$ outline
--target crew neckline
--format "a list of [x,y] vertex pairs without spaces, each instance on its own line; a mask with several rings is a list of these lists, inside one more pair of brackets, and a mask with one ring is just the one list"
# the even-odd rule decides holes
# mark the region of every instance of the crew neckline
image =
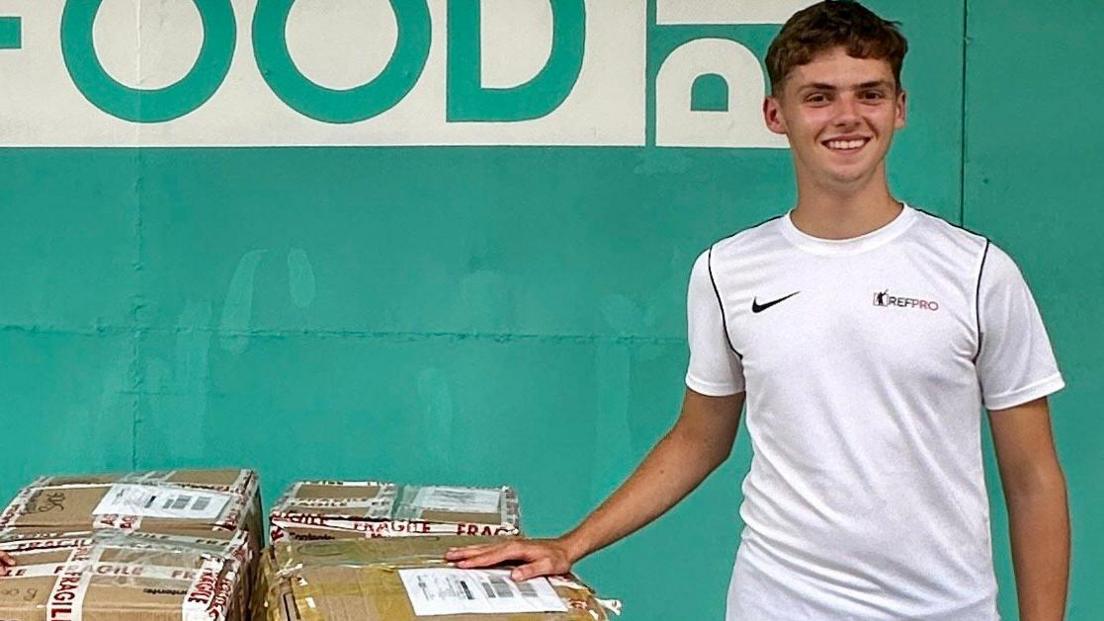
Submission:
[[791,216],[793,209],[789,210],[781,219],[781,232],[794,245],[803,250],[820,255],[848,255],[862,253],[881,246],[902,234],[916,219],[916,210],[906,203],[902,203],[902,210],[894,219],[881,227],[857,237],[841,239],[829,239],[816,237],[803,232],[794,225]]

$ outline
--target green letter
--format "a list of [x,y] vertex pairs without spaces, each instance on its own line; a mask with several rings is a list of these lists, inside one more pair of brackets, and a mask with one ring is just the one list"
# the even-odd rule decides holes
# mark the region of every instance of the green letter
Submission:
[[543,117],[559,107],[570,93],[581,71],[585,45],[585,0],[550,0],[553,18],[552,47],[548,62],[536,76],[525,84],[511,88],[483,88],[481,80],[481,59],[480,0],[448,0],[447,117],[449,121],[518,121]]
[[135,89],[119,83],[108,74],[99,61],[93,42],[93,23],[103,0],[67,0],[63,12],[61,26],[61,47],[66,66],[76,86],[90,102],[108,114],[129,121],[147,123],[165,122],[188,114],[203,104],[217,91],[229,69],[235,45],[236,26],[230,0],[194,0],[202,21],[204,37],[200,52],[195,64],[185,77],[172,85],[159,89]]
[[253,26],[254,53],[262,75],[275,94],[289,106],[310,118],[329,123],[352,123],[373,117],[393,107],[412,89],[423,69],[429,53],[431,34],[431,22],[426,0],[390,0],[398,25],[398,38],[395,51],[380,75],[368,83],[346,90],[329,89],[312,82],[297,69],[290,55],[285,34],[288,17],[294,0],[258,0]]
[[707,73],[699,76],[693,82],[691,89],[691,111],[712,111],[723,112],[728,111],[729,101],[729,87],[724,77],[715,73]]

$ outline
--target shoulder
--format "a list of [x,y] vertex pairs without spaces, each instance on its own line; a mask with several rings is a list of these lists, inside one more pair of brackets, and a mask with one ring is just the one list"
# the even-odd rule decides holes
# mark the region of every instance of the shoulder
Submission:
[[913,206],[917,214],[917,229],[924,242],[940,245],[947,250],[961,250],[973,255],[979,255],[986,251],[986,247],[990,245],[990,240],[982,233],[949,221],[944,218],[922,208]]
[[982,287],[989,283],[997,283],[1017,280],[1023,277],[1016,262],[1009,253],[983,233],[950,222],[934,214],[915,207],[918,217],[919,234],[916,238],[930,248],[950,257],[961,259],[962,263],[973,267],[978,287]]
[[770,243],[777,239],[778,228],[784,215],[777,215],[737,231],[715,242],[703,252],[702,257],[712,255],[712,260],[730,260],[741,254],[754,254],[759,251],[764,243]]

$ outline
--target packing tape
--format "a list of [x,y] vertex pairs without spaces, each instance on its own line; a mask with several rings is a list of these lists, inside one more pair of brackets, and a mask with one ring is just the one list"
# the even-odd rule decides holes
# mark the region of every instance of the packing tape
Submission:
[[[323,598],[334,597],[361,596],[364,591],[360,583],[351,581],[340,583],[311,583],[299,573],[284,574],[280,571],[297,571],[303,569],[303,564],[276,572],[277,578],[269,588],[270,595],[280,589],[280,584],[285,580],[290,581],[292,598],[300,618],[304,621],[326,621],[318,605]],[[567,605],[569,618],[573,612],[584,613],[596,621],[604,621],[608,619],[607,611],[620,616],[622,607],[619,600],[597,598],[592,589],[570,577],[554,576],[548,578],[560,598]],[[423,569],[432,565],[422,562],[400,563],[368,563],[348,566],[394,573],[399,569],[415,568]],[[371,602],[371,598],[363,597],[360,601]],[[287,593],[280,593],[281,600]],[[383,618],[381,615],[369,618]],[[441,563],[447,566],[452,564]]]
[[166,471],[139,471],[127,473],[118,479],[117,483],[152,484],[164,484],[177,474],[178,470],[168,470]]
[[6,578],[32,578],[58,576],[84,572],[93,577],[98,576],[115,579],[117,584],[127,584],[128,580],[142,578],[171,581],[175,580],[191,582],[197,578],[197,570],[183,567],[160,566],[141,563],[102,561],[84,561],[44,564],[22,565],[11,568]]
[[[213,559],[207,559],[196,574],[188,588],[182,603],[182,621],[221,621],[226,619],[233,594],[233,588],[236,578],[236,572],[231,568],[227,568],[223,562]],[[227,569],[224,576],[222,569]]]
[[[511,524],[501,524],[497,525],[468,522],[438,522],[410,519],[376,520],[321,516],[313,514],[288,512],[281,514],[274,514],[269,518],[273,529],[287,531],[292,529],[335,530],[362,533],[371,537],[392,537],[434,535],[512,536],[520,533],[519,529]],[[281,538],[289,535],[292,540],[296,539],[293,533],[281,532]]]
[[[14,566],[7,579],[47,577],[56,577],[45,606],[46,618],[52,621],[82,621],[86,595],[94,577],[107,580],[116,585],[125,585],[141,579],[181,582],[184,589],[181,612],[183,621],[226,621],[238,576],[238,553],[244,549],[245,535],[229,541],[207,540],[175,535],[107,535],[98,532],[89,537],[67,540],[61,538],[8,541],[0,545],[1,550],[16,552],[30,552],[72,548],[67,561],[58,563],[39,563]],[[158,555],[173,556],[182,553],[192,553],[202,559],[199,568],[182,566],[163,565],[156,562]],[[109,551],[122,559],[108,561],[102,560]],[[127,552],[139,556],[144,560],[126,559]]]
[[83,604],[92,576],[84,569],[90,565],[99,561],[103,551],[94,547],[81,547],[73,550],[64,571],[59,575],[48,597],[46,605],[46,618],[51,620],[66,621],[83,621]]
[[9,525],[15,518],[24,513],[27,505],[31,497],[38,488],[32,485],[21,489],[0,515],[0,530]]

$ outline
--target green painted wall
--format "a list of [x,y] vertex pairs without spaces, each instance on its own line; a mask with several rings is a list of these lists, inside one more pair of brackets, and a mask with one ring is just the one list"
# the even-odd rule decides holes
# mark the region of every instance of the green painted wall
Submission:
[[[1069,619],[1076,621],[1098,619],[1104,599],[1098,586],[1104,574],[1099,558],[1104,551],[1104,499],[1100,491],[1104,454],[1097,441],[1104,435],[1104,422],[1094,414],[1104,397],[1104,337],[1099,306],[1104,297],[1104,264],[1098,243],[1104,230],[1104,213],[1094,205],[1104,191],[1100,167],[1104,160],[1104,121],[1093,102],[1104,95],[1104,78],[1095,69],[1104,47],[1097,33],[1104,27],[1104,13],[1097,2],[1067,0],[1009,10],[1003,2],[970,0],[968,20],[965,174],[965,225],[984,231],[1016,257],[1035,294],[1068,385],[1051,400],[1056,441],[1069,484],[1073,540],[1073,558]],[[1002,587],[1001,610],[1008,618],[1016,618],[1005,506],[1001,495],[990,444],[987,448],[998,578]]]
[[[0,497],[42,472],[244,464],[260,468],[267,502],[296,477],[372,477],[420,482],[509,483],[520,489],[528,532],[548,536],[569,528],[625,477],[676,416],[686,359],[684,297],[690,262],[711,241],[785,210],[793,201],[788,153],[777,149],[656,148],[653,87],[661,61],[678,45],[700,37],[734,38],[761,56],[778,26],[651,26],[647,46],[647,145],[638,147],[0,148],[0,386],[2,423]],[[1070,387],[1054,400],[1057,437],[1071,485],[1076,529],[1072,619],[1088,619],[1101,598],[1090,587],[1103,577],[1094,560],[1104,541],[1094,530],[1104,504],[1089,495],[1104,462],[1092,443],[1102,425],[1091,413],[1104,347],[1092,304],[1103,297],[1100,260],[1093,245],[1104,219],[1088,202],[1104,189],[1092,166],[1101,161],[1102,122],[1086,107],[1104,87],[1082,68],[1103,50],[1090,25],[1104,22],[1089,0],[1008,12],[997,0],[881,1],[870,6],[903,24],[913,48],[905,73],[912,114],[891,155],[891,181],[900,197],[991,235],[1019,260],[1036,292]],[[750,455],[742,434],[733,458],[681,506],[650,528],[584,562],[579,570],[604,592],[625,599],[628,621],[720,618],[739,531],[739,484]],[[991,479],[1003,615],[1016,619],[1003,508],[995,479]]]

